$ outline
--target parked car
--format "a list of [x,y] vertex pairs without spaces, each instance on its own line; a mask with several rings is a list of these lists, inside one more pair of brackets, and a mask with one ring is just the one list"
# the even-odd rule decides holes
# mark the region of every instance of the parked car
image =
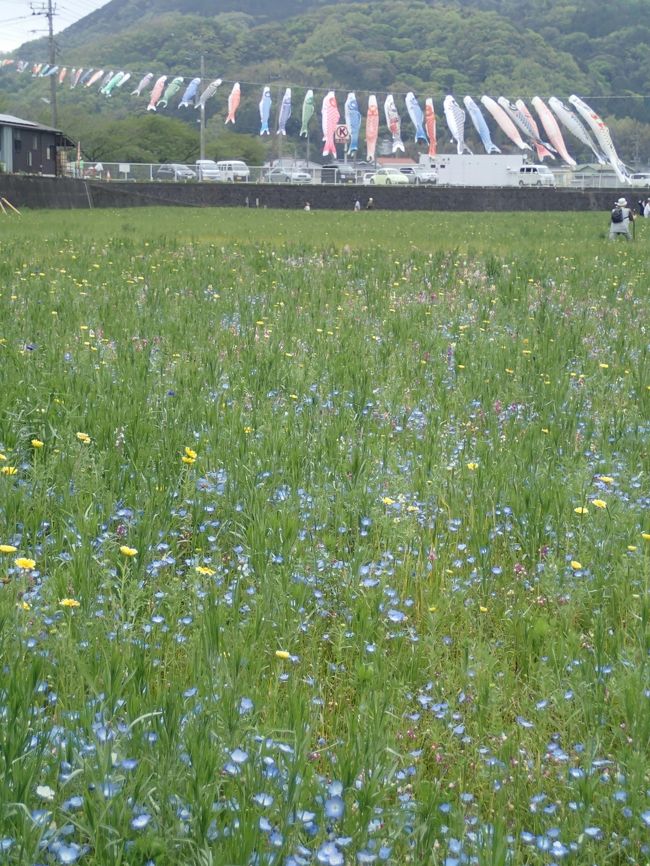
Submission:
[[409,185],[409,178],[397,168],[393,167],[381,167],[368,180],[369,185]]
[[540,186],[555,187],[555,177],[547,165],[531,165],[527,164],[522,166],[518,170],[518,182],[519,186]]
[[222,174],[216,162],[212,160],[197,160],[195,164],[197,176],[200,181],[221,181],[225,179]]
[[156,172],[156,179],[161,180],[186,181],[196,179],[196,172],[185,165],[180,164],[168,163],[160,166]]
[[240,160],[224,160],[216,162],[216,166],[222,176],[218,179],[228,182],[247,182],[250,178],[250,170],[246,163]]
[[437,183],[438,179],[438,175],[436,170],[425,166],[416,165],[412,166],[406,166],[399,168],[400,172],[406,176],[411,184],[417,185],[426,184],[432,185]]
[[353,165],[345,163],[331,163],[322,166],[321,173],[321,182],[325,184],[353,184],[357,183],[357,172]]
[[304,169],[296,169],[286,168],[278,166],[267,170],[263,176],[263,180],[268,182],[302,184],[312,183],[312,176],[310,172]]
[[631,185],[641,187],[646,186],[650,186],[650,173],[635,173],[630,176]]

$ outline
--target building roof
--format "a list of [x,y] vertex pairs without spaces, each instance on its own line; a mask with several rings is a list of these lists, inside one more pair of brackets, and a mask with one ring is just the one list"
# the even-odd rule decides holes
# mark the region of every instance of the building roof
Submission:
[[69,139],[59,129],[17,117],[13,115],[5,114],[0,114],[0,126],[9,126],[54,133],[60,136],[64,139],[64,146],[75,146],[75,143]]
[[390,166],[399,167],[416,165],[415,160],[405,156],[396,156],[378,156],[376,161],[379,166]]

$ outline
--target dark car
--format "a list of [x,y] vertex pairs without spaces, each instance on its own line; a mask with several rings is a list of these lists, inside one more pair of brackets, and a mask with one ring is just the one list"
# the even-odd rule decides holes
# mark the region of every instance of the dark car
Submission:
[[161,165],[156,172],[156,179],[161,180],[185,181],[196,179],[196,172],[185,165],[172,163]]
[[322,167],[321,172],[321,182],[325,184],[357,184],[357,172],[353,165],[346,164],[331,163]]

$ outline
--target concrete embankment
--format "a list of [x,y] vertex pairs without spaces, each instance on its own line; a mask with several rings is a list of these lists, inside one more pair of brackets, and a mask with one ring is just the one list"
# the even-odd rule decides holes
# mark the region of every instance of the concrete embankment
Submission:
[[307,200],[314,210],[352,210],[357,199],[364,209],[370,195],[380,210],[489,212],[534,211],[602,211],[610,209],[617,198],[623,194],[631,204],[647,196],[648,190],[612,189],[596,189],[580,190],[536,188],[403,187],[375,187],[346,185],[292,186],[269,184],[176,183],[166,182],[148,183],[87,181],[78,179],[31,176],[0,175],[0,195],[19,208],[41,209],[74,208],[112,208],[156,206],[215,207],[250,207],[296,209],[303,207]]

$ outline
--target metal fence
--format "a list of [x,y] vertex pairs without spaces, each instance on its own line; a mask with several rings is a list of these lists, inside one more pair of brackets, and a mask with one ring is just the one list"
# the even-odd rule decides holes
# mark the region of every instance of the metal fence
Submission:
[[[299,165],[265,166],[246,166],[246,172],[237,177],[227,172],[218,173],[210,169],[202,170],[195,165],[90,162],[70,163],[64,167],[64,176],[105,181],[160,182],[191,183],[195,182],[280,183],[298,185],[321,184],[368,184],[378,167],[367,164],[347,163],[333,166],[305,167]],[[621,186],[614,173],[606,170],[583,170],[573,171],[569,168],[550,166],[555,178],[555,188],[578,190],[615,188]]]
[[338,166],[308,167],[288,167],[246,166],[244,171],[218,171],[210,167],[202,168],[192,164],[186,165],[164,163],[143,164],[129,163],[89,162],[83,161],[79,163],[69,163],[64,169],[65,176],[78,178],[107,181],[116,180],[138,182],[166,182],[187,183],[198,182],[275,183],[304,184],[337,183],[363,183],[366,175],[374,173],[371,166],[357,167],[352,164]]

